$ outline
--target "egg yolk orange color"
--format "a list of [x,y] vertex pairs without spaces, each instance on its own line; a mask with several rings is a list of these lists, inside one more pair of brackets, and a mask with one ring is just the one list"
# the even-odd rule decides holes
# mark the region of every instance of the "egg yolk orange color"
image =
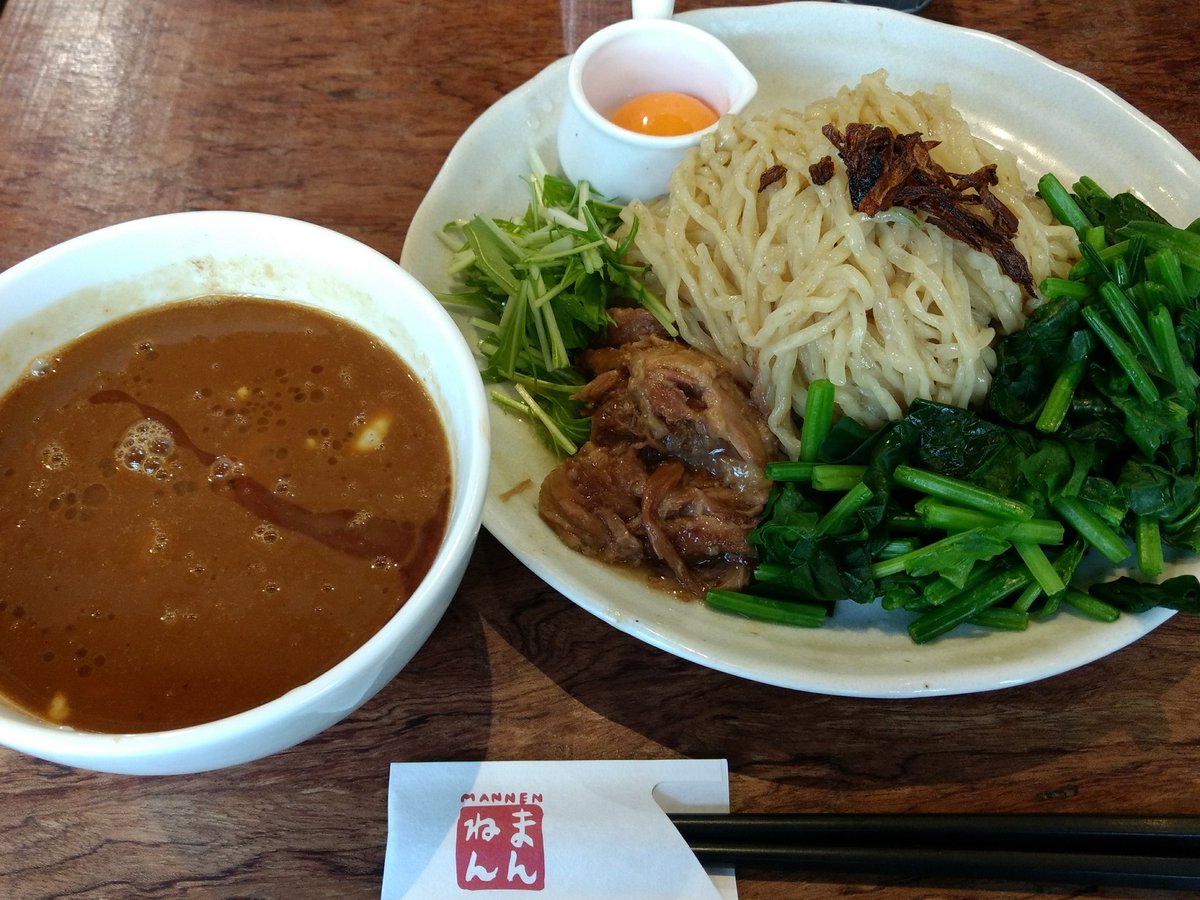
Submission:
[[687,134],[702,130],[717,121],[719,115],[703,102],[691,96],[676,92],[654,92],[641,95],[628,100],[609,117],[613,123],[627,130],[637,133],[658,136],[673,136]]

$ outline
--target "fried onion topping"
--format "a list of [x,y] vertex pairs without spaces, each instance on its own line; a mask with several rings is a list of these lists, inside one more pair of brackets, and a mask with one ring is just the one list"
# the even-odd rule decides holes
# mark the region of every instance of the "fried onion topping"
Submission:
[[837,150],[847,170],[850,198],[855,210],[871,216],[895,206],[925,213],[928,222],[974,249],[989,252],[1007,276],[1033,296],[1036,292],[1027,261],[1011,242],[1018,229],[1018,219],[989,189],[998,183],[995,164],[985,166],[970,174],[950,173],[930,158],[930,150],[940,142],[923,140],[920,132],[900,135],[883,126],[851,122],[843,135],[832,123],[821,130]]
[[833,161],[831,157],[827,155],[821,158],[817,163],[810,165],[809,169],[810,177],[812,184],[820,186],[826,184],[833,177],[835,170]]
[[758,191],[760,194],[770,185],[785,178],[787,173],[786,167],[781,164],[774,164],[761,173]]

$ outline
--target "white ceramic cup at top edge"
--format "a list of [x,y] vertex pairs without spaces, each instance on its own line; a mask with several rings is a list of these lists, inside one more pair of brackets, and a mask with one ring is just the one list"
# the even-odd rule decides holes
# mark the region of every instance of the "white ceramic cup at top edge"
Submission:
[[690,149],[717,125],[685,135],[667,137],[639,134],[619,127],[607,118],[622,102],[646,92],[677,91],[700,99],[721,115],[740,112],[757,92],[757,80],[722,41],[699,28],[671,19],[635,18],[608,25],[585,40],[573,56],[568,71],[567,99],[558,131],[559,162],[566,177],[574,181],[587,180],[598,193],[623,200],[650,199],[665,192],[672,171]]

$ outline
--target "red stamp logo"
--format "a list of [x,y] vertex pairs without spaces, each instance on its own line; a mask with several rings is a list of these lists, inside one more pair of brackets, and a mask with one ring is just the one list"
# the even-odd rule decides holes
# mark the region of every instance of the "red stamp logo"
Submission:
[[[530,798],[528,794],[497,793],[499,794],[464,795],[459,817],[456,840],[456,862],[458,885],[462,890],[518,890],[539,891],[544,889],[543,809],[537,802],[504,802]],[[535,794],[532,799],[541,801],[541,795]]]

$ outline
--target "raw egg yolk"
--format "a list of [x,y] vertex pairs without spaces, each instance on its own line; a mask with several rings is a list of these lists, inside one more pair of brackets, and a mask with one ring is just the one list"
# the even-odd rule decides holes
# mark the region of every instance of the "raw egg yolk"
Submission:
[[627,130],[642,134],[658,136],[674,136],[688,134],[704,129],[719,120],[718,114],[703,102],[691,96],[676,92],[654,92],[641,95],[628,100],[609,117],[613,123]]

